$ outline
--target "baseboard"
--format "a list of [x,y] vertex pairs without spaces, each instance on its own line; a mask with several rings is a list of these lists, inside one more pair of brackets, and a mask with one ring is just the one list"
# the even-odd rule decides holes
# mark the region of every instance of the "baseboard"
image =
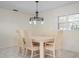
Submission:
[[79,53],[79,52],[69,50],[65,49],[63,49],[63,50],[74,53]]
[[0,49],[5,49],[13,47],[17,47],[17,45],[12,45],[12,46],[0,47]]

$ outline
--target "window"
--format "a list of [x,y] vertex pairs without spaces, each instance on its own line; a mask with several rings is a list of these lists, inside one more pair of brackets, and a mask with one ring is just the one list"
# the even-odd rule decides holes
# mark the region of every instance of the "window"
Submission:
[[63,16],[59,17],[58,25],[58,29],[61,30],[79,30],[79,14],[74,14],[76,15]]

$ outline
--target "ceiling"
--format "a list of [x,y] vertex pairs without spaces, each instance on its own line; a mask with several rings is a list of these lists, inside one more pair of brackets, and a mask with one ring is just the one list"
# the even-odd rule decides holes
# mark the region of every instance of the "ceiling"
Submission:
[[[34,1],[0,1],[0,8],[5,8],[11,10],[16,9],[20,11],[21,12],[23,12],[26,13],[24,12],[33,13],[35,12],[35,9],[36,5]],[[78,3],[78,1],[40,1],[39,4],[39,12],[43,12],[48,10],[51,9],[57,8],[63,6],[71,4]]]

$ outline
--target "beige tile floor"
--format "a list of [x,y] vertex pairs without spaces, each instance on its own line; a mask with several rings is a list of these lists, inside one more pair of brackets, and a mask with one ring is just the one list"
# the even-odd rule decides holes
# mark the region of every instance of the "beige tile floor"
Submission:
[[[15,47],[10,47],[12,48],[0,49],[0,58],[29,58],[31,56],[23,56],[19,54],[18,56],[18,52],[16,47]],[[56,58],[78,58],[79,57],[79,53],[69,51],[65,50],[61,50],[62,53],[61,56],[58,56],[58,51],[56,51]],[[46,56],[46,58],[49,58],[49,56]],[[37,56],[38,58],[40,57],[38,56]]]

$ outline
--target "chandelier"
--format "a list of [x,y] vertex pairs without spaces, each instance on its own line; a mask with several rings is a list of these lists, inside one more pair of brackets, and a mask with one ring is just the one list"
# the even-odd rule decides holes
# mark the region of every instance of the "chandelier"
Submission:
[[38,2],[40,1],[35,1],[36,5],[36,9],[35,16],[34,17],[30,17],[29,22],[31,24],[37,24],[37,22],[40,22],[42,25],[44,23],[44,19],[43,18],[38,16],[38,12],[39,14],[38,9]]

